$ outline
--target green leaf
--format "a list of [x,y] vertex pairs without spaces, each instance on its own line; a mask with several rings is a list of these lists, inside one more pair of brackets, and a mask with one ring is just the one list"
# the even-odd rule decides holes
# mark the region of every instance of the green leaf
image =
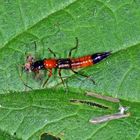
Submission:
[[[124,0],[121,1],[115,0],[106,1],[104,0],[97,1],[93,0],[53,0],[19,1],[6,1],[0,0],[0,139],[41,139],[46,134],[53,137],[70,140],[77,139],[119,139],[123,140],[128,139],[140,139],[139,132],[139,128],[140,122],[138,106],[140,101],[140,46],[140,1]],[[38,59],[49,58],[54,58],[47,49],[49,48],[55,52],[58,58],[67,58],[69,50],[75,46],[75,37],[78,37],[79,44],[78,49],[73,53],[73,57],[78,57],[91,54],[98,52],[110,51],[113,53],[108,58],[97,64],[79,71],[94,79],[96,83],[95,86],[90,80],[74,74],[68,70],[63,70],[62,75],[66,84],[67,83],[69,91],[66,95],[65,89],[55,70],[53,76],[49,81],[45,87],[48,89],[33,91],[37,89],[42,89],[41,85],[43,84],[47,77],[47,72],[41,72],[40,80],[32,73],[27,73],[21,69],[26,61],[26,57],[30,54],[34,56]],[[95,125],[90,124],[89,121],[92,117],[102,116],[106,114],[111,114],[117,111],[119,104],[107,102],[107,101],[85,96],[84,93],[88,91],[108,96],[116,97],[120,99],[120,104],[130,107],[129,111],[132,115],[126,119],[114,120],[106,123]],[[92,106],[93,104],[88,105],[88,101],[110,108],[106,109]],[[33,89],[30,93],[26,91],[31,89],[24,86],[24,82]],[[70,102],[73,98],[77,101],[83,101],[78,103]],[[34,41],[37,45],[36,50]]]
[[[124,139],[131,139],[135,137],[139,137],[139,133],[140,121],[139,117],[140,113],[137,109],[140,103],[134,103],[122,101],[120,102],[130,107],[129,111],[132,113],[130,117],[124,119],[116,120],[101,124],[94,125],[89,123],[89,120],[93,117],[102,116],[105,114],[110,114],[116,111],[118,104],[106,102],[104,101],[100,102],[101,108],[93,103],[98,103],[92,97],[84,96],[86,95],[72,93],[66,94],[60,91],[56,91],[51,89],[52,90],[41,90],[29,92],[27,94],[21,93],[6,94],[0,95],[0,119],[1,117],[0,126],[0,130],[5,131],[10,134],[8,135],[14,136],[18,139],[31,139],[35,140],[38,139],[45,133],[49,134],[58,138],[65,139],[102,139],[100,140],[109,139],[118,139],[118,137],[123,140]],[[76,102],[72,102],[72,99],[90,102],[94,104],[91,104]],[[106,109],[103,107],[107,107]]]

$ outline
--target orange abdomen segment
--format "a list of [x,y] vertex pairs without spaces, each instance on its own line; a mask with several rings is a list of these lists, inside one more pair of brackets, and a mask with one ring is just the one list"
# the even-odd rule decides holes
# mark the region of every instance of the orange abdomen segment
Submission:
[[78,58],[71,59],[71,67],[74,68],[80,68],[89,66],[93,65],[93,63],[92,56],[90,55],[86,56],[85,56]]
[[57,60],[55,59],[44,59],[44,68],[49,69],[56,68],[57,66]]

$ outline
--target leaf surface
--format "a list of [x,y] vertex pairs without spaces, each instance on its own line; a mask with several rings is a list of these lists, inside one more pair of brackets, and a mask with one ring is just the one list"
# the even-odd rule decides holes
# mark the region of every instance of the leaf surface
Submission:
[[[53,0],[19,1],[6,1],[0,0],[0,88],[0,139],[40,139],[44,133],[63,139],[71,140],[72,139],[99,139],[103,140],[110,139],[116,140],[135,139],[140,139],[139,130],[140,121],[138,108],[140,100],[140,30],[140,1],[124,0],[121,1],[115,0],[106,1],[102,0],[98,1],[94,0]],[[108,58],[97,64],[90,67],[85,68],[77,71],[88,75],[97,83],[94,85],[91,80],[74,74],[68,70],[61,72],[65,82],[68,86],[68,94],[65,93],[65,89],[55,70],[53,76],[46,85],[46,89],[42,90],[41,86],[47,77],[47,72],[42,71],[39,79],[32,73],[27,73],[21,69],[26,62],[26,58],[29,54],[33,55],[36,59],[53,58],[53,55],[48,51],[48,47],[55,52],[58,58],[67,58],[69,50],[76,45],[75,37],[77,37],[79,42],[78,50],[72,53],[73,57],[78,57],[92,54],[98,52],[111,51],[112,53]],[[85,96],[86,91],[107,96],[116,97],[120,99],[120,105],[131,107],[128,111],[132,114],[129,118],[112,121],[97,125],[93,125],[89,123],[89,119],[107,114],[111,114],[117,111],[119,104],[107,102],[107,101]],[[93,106],[88,104],[89,101],[109,108],[107,109]],[[30,93],[24,85],[23,81],[33,89]],[[80,101],[79,103],[69,102],[73,99]],[[35,48],[35,41],[37,46]]]

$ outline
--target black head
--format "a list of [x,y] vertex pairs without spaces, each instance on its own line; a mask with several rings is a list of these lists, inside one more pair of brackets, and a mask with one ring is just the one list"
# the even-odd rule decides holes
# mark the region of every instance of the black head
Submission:
[[38,60],[40,61],[37,61],[31,64],[31,71],[36,71],[40,70],[44,68],[44,65],[43,60]]

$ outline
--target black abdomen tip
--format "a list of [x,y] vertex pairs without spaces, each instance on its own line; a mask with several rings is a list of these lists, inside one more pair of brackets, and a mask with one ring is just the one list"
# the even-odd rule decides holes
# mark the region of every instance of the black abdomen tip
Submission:
[[109,56],[111,53],[112,52],[104,52],[102,53],[97,53],[92,55],[92,57],[93,63],[97,63]]

